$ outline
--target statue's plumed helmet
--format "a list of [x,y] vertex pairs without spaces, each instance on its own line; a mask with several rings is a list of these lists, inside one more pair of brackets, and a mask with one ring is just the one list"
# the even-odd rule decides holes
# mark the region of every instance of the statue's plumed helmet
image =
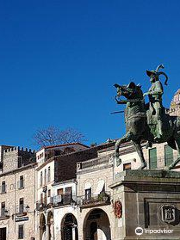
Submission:
[[147,75],[150,77],[152,75],[156,76],[157,75],[156,71],[152,70],[146,70]]
[[159,71],[160,67],[162,70],[164,68],[163,64],[159,65],[158,65],[156,69],[157,70],[146,70],[146,73],[150,78],[153,74],[154,76],[159,78],[160,75],[164,75],[166,79],[165,81],[165,85],[167,85],[168,77],[165,73],[161,71],[160,73]]

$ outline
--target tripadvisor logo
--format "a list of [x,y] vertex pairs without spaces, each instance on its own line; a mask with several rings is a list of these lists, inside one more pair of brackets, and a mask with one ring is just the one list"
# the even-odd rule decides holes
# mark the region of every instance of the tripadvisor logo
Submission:
[[138,226],[135,230],[135,234],[138,235],[142,235],[143,233],[143,228],[139,227]]

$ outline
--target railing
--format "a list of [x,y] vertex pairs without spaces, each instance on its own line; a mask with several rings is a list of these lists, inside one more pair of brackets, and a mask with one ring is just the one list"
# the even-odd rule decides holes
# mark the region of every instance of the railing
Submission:
[[46,204],[42,203],[44,202],[38,201],[36,203],[36,210],[39,211],[43,210],[45,208]]
[[23,216],[27,215],[27,208],[22,205],[23,206],[19,205],[17,206],[16,207],[16,215],[21,216]]
[[53,204],[53,197],[44,197],[43,199],[36,202],[36,209],[37,211],[41,211],[41,210],[50,208]]
[[47,202],[46,200],[47,204],[48,205],[52,205],[53,203],[53,197],[47,197]]
[[7,210],[6,209],[2,209],[1,211],[0,220],[6,219],[9,218],[9,215]]
[[10,216],[5,214],[4,215],[0,215],[0,220],[4,220],[9,218]]
[[75,195],[69,194],[60,194],[62,195],[57,195],[53,197],[53,205],[55,206],[59,206],[72,204],[76,204],[77,197]]
[[46,209],[52,206],[56,207],[59,206],[69,205],[76,204],[77,198],[75,195],[69,194],[63,194],[61,195],[57,195],[52,197],[48,197],[47,200],[45,198],[41,200],[36,202],[36,210],[39,211],[43,211],[41,210]]
[[87,161],[83,162],[79,162],[78,164],[78,168],[81,169],[83,169],[93,167],[97,167],[98,165],[107,164],[110,162],[110,156],[108,155],[109,156],[100,157],[102,158],[97,158]]
[[102,193],[94,195],[91,194],[91,196],[87,195],[88,196],[83,195],[85,196],[78,196],[77,200],[77,204],[81,207],[83,208],[84,207],[89,207],[101,205],[106,205],[110,204],[110,192],[102,192]]

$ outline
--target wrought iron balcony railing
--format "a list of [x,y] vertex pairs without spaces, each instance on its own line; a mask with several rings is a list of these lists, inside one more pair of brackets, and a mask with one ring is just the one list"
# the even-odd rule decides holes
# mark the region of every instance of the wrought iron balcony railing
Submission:
[[37,211],[41,211],[48,208],[52,206],[56,207],[59,206],[69,205],[76,204],[76,196],[71,194],[63,194],[61,195],[57,195],[52,197],[48,197],[47,199],[45,198],[41,200],[36,202],[36,209]]
[[76,204],[77,197],[75,195],[69,194],[60,194],[62,195],[57,195],[53,197],[53,205],[56,206],[61,206],[65,205]]
[[15,215],[18,216],[22,217],[20,216],[26,216],[28,212],[29,206],[27,205],[17,205],[16,207],[16,211]]
[[4,210],[1,210],[0,220],[2,220],[6,219],[10,217],[8,212],[5,208]]
[[91,207],[93,206],[106,205],[110,204],[110,192],[103,192],[97,195],[97,194],[86,195],[82,196],[78,196],[77,204],[82,208]]

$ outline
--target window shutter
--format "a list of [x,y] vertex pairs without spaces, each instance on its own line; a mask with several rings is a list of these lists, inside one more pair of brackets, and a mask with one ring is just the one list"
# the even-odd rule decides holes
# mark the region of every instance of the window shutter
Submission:
[[155,148],[151,149],[149,151],[149,165],[150,169],[156,169],[157,167],[157,149]]
[[165,166],[169,166],[173,161],[173,150],[170,146],[166,145],[164,147],[165,163]]

